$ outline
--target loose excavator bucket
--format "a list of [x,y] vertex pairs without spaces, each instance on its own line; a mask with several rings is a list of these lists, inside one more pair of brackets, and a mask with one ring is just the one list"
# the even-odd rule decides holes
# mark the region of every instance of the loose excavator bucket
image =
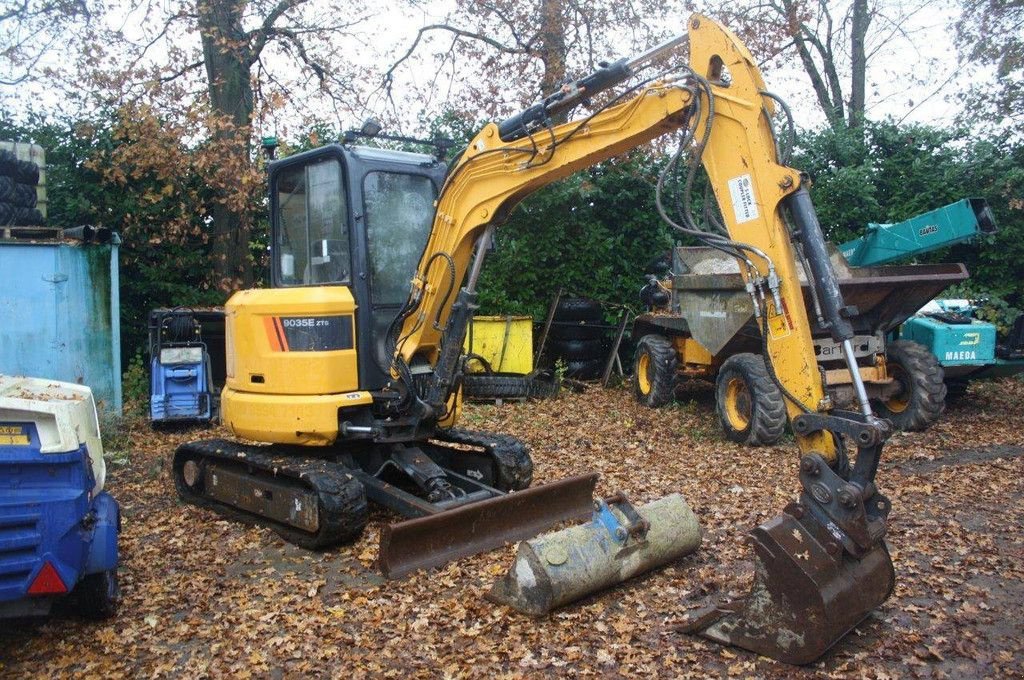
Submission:
[[593,493],[599,474],[594,473],[564,479],[449,509],[386,526],[382,532],[378,560],[381,571],[387,578],[399,578],[419,569],[434,567],[455,559],[494,549],[510,542],[531,538],[559,522],[579,519],[588,515],[593,507]]
[[883,540],[857,559],[847,554],[835,539],[822,537],[825,528],[803,520],[803,506],[794,503],[785,512],[751,531],[755,556],[755,580],[750,594],[743,599],[700,612],[682,629],[724,644],[737,646],[786,663],[800,665],[812,662],[837,642],[891,594],[895,578],[892,563]]

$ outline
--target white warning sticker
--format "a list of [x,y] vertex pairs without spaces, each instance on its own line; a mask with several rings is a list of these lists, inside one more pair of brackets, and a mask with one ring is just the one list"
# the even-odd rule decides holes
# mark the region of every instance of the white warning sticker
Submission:
[[759,214],[753,190],[752,178],[748,173],[735,178],[728,180],[728,184],[737,225],[759,218]]

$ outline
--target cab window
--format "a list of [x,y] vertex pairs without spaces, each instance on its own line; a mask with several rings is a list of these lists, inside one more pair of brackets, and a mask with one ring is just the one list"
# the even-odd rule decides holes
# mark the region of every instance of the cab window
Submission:
[[351,282],[349,238],[347,223],[347,203],[344,190],[342,169],[338,159],[328,159],[304,165],[286,168],[279,173],[276,180],[277,218],[275,253],[275,266],[278,285],[291,286],[326,284],[347,284]]
[[374,305],[401,305],[409,295],[410,285],[428,238],[433,219],[436,189],[431,179],[425,176],[378,171],[367,173],[364,180],[364,196],[371,277],[371,299]]

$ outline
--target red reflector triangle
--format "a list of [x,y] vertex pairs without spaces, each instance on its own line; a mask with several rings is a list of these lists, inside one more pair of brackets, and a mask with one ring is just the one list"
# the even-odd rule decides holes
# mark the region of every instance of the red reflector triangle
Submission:
[[51,563],[46,561],[28,589],[28,594],[33,595],[62,594],[67,592],[67,588],[56,570]]

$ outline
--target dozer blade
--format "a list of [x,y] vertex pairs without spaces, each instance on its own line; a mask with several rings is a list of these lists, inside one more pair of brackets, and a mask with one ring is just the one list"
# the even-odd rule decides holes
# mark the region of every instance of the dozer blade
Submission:
[[755,553],[755,579],[751,593],[744,599],[700,612],[682,629],[724,644],[737,646],[786,663],[800,665],[813,662],[891,595],[895,580],[893,565],[884,542],[880,542],[856,559],[822,533],[815,535],[806,524],[789,513],[803,514],[791,506],[786,512],[751,531]]
[[379,565],[386,578],[399,578],[419,569],[434,567],[458,558],[498,548],[506,543],[530,538],[561,521],[576,520],[589,515],[593,506],[593,493],[599,474],[593,473],[560,480],[421,517],[386,526],[382,532],[379,553]]

